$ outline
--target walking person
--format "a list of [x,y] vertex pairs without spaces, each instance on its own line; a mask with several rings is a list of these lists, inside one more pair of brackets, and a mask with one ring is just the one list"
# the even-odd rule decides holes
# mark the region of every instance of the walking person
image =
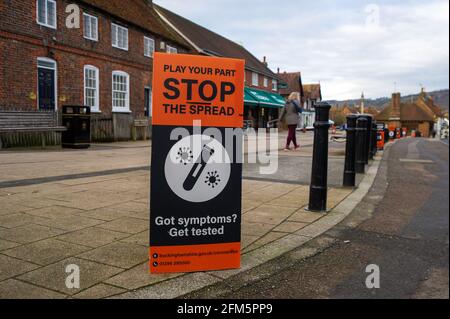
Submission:
[[300,115],[298,114],[302,112],[300,105],[300,101],[299,94],[293,91],[289,96],[286,104],[280,116],[279,121],[285,121],[285,123],[288,127],[288,135],[286,143],[285,151],[291,151],[290,147],[291,141],[294,145],[294,151],[300,148],[297,142],[296,134],[296,130],[298,126],[300,119]]

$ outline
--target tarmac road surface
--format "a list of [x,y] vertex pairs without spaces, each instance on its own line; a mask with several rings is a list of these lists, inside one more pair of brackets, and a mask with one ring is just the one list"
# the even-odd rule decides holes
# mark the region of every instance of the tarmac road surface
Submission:
[[[185,298],[209,297],[214,298],[377,298],[449,298],[449,145],[436,140],[408,138],[397,142],[386,152],[375,182],[368,194],[347,219],[325,234],[287,254],[264,265],[232,278],[225,282],[185,296]],[[367,265],[377,265],[380,271],[380,289],[367,289],[366,280],[371,273],[366,272]]]

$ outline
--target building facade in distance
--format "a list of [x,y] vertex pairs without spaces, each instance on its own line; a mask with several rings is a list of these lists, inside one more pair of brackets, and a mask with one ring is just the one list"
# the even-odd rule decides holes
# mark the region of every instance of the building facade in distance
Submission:
[[435,125],[443,115],[441,109],[436,105],[431,97],[430,97],[423,88],[417,99],[407,102],[401,102],[401,93],[393,93],[391,102],[377,115],[374,117],[378,122],[383,123],[392,130],[398,128],[407,130],[407,134],[410,135],[412,131],[414,131],[425,137],[429,137],[435,128]]

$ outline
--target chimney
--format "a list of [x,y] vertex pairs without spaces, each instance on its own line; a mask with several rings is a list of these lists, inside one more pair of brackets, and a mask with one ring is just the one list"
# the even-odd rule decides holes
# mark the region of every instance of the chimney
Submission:
[[263,63],[267,68],[268,65],[267,60],[265,55],[263,58]]
[[280,74],[280,68],[278,66],[277,70],[277,74]]
[[392,112],[391,116],[395,118],[400,118],[400,110],[401,98],[401,94],[399,93],[393,93],[392,96]]

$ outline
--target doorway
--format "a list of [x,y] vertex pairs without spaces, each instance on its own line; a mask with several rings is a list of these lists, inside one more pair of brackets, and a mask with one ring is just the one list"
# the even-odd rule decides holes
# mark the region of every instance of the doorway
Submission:
[[55,61],[47,58],[39,58],[38,61],[38,109],[44,111],[56,111],[57,107],[57,89],[56,85],[57,77],[57,70]]

